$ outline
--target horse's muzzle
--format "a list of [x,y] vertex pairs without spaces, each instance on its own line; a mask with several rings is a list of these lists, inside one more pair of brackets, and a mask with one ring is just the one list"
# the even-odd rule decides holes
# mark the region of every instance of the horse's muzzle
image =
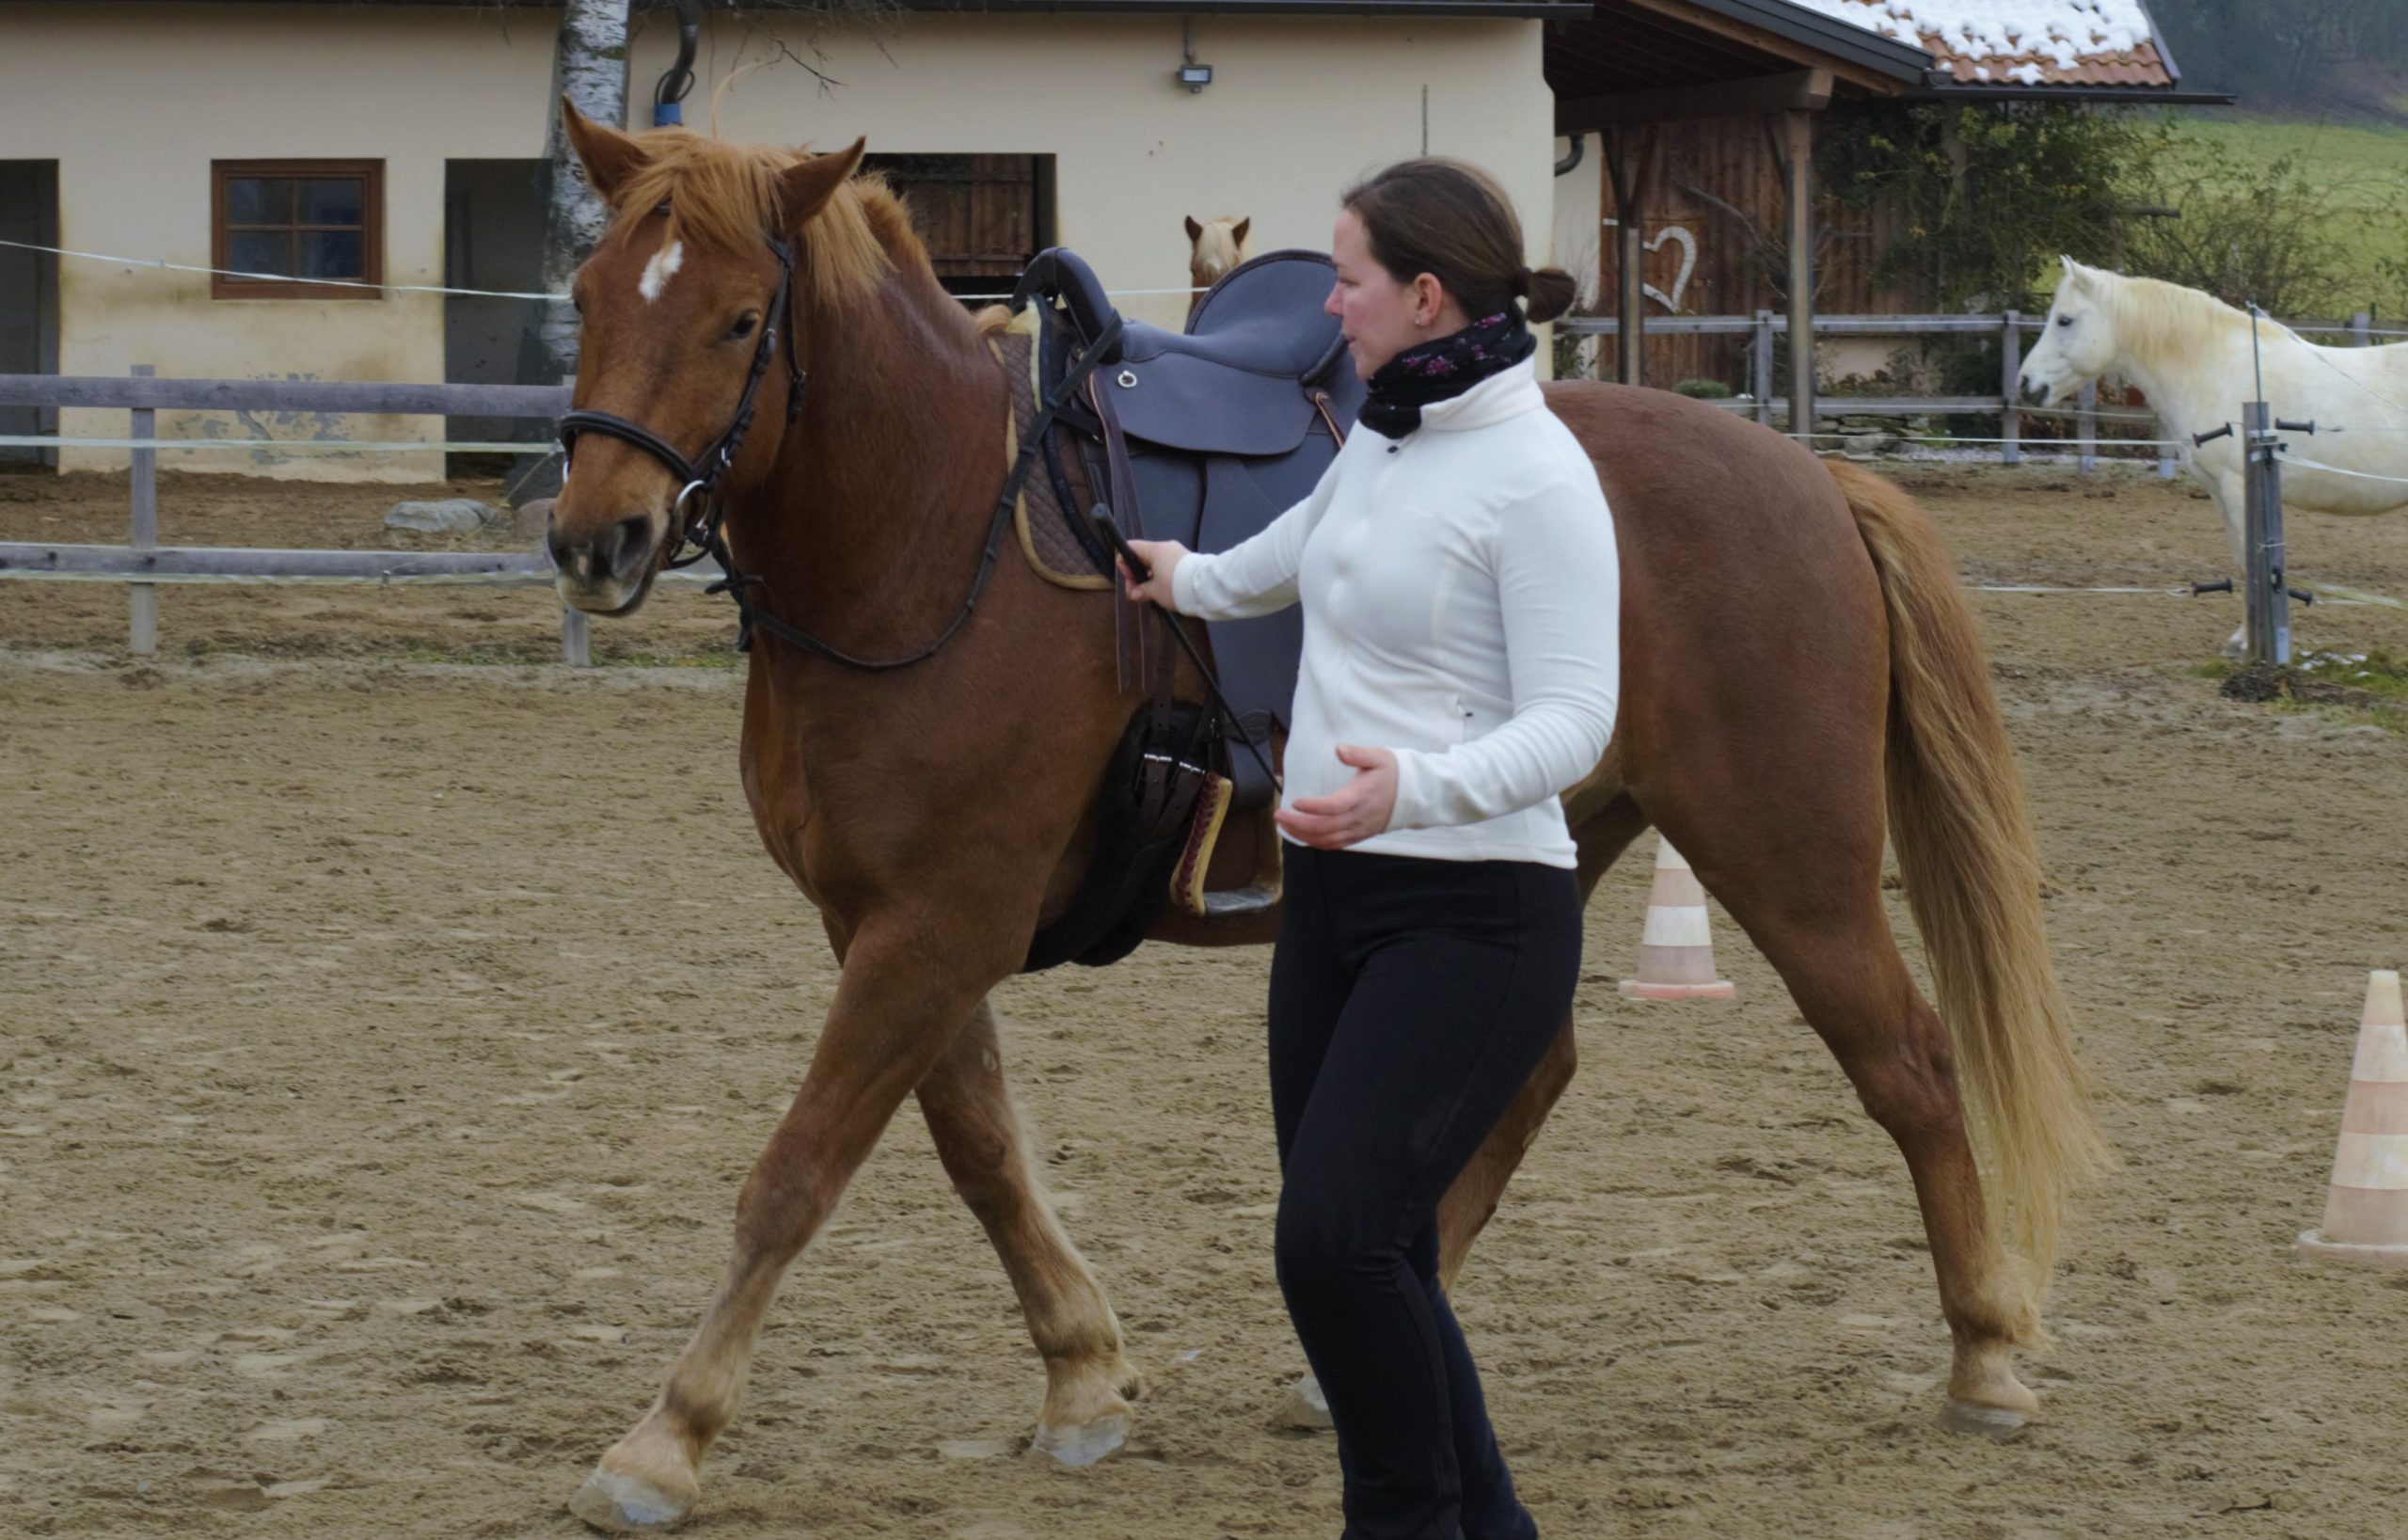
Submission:
[[566,534],[555,525],[547,536],[547,545],[556,568],[556,584],[565,604],[594,613],[624,613],[642,601],[660,551],[656,521],[651,516],[636,515],[574,535]]

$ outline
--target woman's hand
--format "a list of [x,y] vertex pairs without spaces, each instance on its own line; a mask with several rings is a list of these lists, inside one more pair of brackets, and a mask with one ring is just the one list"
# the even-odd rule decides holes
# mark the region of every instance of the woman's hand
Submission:
[[1137,583],[1124,563],[1117,563],[1127,595],[1133,600],[1150,600],[1167,610],[1174,610],[1172,584],[1172,575],[1179,562],[1190,552],[1176,541],[1154,541],[1133,539],[1128,544],[1147,563],[1150,577],[1142,584]]
[[1279,828],[1302,843],[1320,849],[1339,849],[1385,832],[1393,814],[1398,787],[1397,758],[1390,750],[1339,745],[1335,752],[1339,761],[1358,770],[1353,781],[1329,797],[1301,799],[1275,815]]

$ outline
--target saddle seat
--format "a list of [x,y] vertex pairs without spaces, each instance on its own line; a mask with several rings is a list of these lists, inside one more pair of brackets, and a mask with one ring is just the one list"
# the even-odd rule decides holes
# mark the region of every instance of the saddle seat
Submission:
[[[1104,354],[1095,383],[1131,439],[1193,453],[1256,457],[1290,454],[1301,445],[1316,413],[1311,389],[1328,384],[1345,352],[1339,321],[1322,310],[1335,277],[1330,261],[1320,253],[1287,249],[1243,263],[1212,286],[1181,332],[1125,320],[1117,342]],[[1117,316],[1093,271],[1075,253],[1058,247],[1040,255],[1022,277],[1016,301],[1033,293],[1054,296],[1082,338],[1100,337]],[[1067,345],[1048,350],[1043,383],[1050,387],[1069,365],[1072,348]],[[1157,538],[1181,538],[1156,530]]]

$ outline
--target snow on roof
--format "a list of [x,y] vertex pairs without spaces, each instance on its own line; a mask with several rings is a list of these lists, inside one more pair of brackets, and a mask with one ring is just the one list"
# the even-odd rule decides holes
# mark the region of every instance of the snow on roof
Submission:
[[1791,0],[1808,9],[1925,49],[1964,84],[2172,86],[2175,81],[2156,45],[2153,26],[2142,0]]

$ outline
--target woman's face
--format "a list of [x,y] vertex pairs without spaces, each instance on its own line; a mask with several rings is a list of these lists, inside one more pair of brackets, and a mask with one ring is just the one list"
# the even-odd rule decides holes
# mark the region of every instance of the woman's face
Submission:
[[1338,277],[1323,310],[1339,318],[1358,375],[1366,379],[1401,352],[1441,331],[1432,329],[1447,302],[1434,278],[1425,273],[1410,284],[1399,283],[1371,254],[1367,230],[1352,209],[1341,209],[1337,217],[1331,248]]

